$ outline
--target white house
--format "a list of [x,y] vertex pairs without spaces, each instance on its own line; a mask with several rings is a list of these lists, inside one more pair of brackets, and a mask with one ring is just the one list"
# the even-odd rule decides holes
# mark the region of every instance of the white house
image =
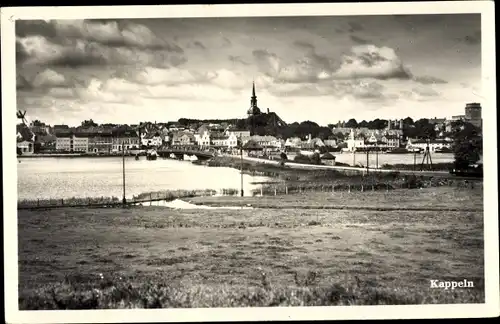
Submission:
[[293,138],[288,138],[285,142],[285,147],[290,148],[298,148],[301,146],[302,142],[302,140],[298,137],[291,137]]
[[197,143],[199,146],[206,147],[210,146],[211,142],[211,138],[210,133],[208,130],[204,130],[202,134],[196,134],[194,135]]
[[163,139],[161,135],[156,133],[148,133],[144,134],[141,134],[141,144],[147,146],[159,147],[160,146],[163,144]]
[[355,151],[357,147],[358,148],[362,148],[365,147],[365,142],[363,138],[355,137],[354,132],[351,128],[350,138],[346,141],[347,143],[347,150],[350,151]]
[[72,136],[70,135],[66,136],[57,136],[56,139],[56,150],[61,151],[66,151],[68,152],[72,150],[72,147],[71,142]]
[[449,141],[436,139],[438,140],[432,140],[428,142],[424,140],[409,139],[406,147],[409,149],[414,148],[419,148],[425,150],[429,145],[429,152],[433,152],[437,149],[441,149],[446,148],[451,149],[451,144]]
[[17,143],[17,147],[21,153],[21,154],[25,155],[29,155],[34,153],[35,134],[25,125],[21,124],[17,126],[17,137],[16,141]]

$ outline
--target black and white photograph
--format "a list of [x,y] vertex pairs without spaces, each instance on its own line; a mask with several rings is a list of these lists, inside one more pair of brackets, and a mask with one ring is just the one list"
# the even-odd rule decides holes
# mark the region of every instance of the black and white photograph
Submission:
[[11,323],[65,322],[163,321],[471,317],[499,316],[497,168],[494,29],[493,1],[455,1],[418,3],[282,4],[2,8],[2,112],[5,264],[7,321]]

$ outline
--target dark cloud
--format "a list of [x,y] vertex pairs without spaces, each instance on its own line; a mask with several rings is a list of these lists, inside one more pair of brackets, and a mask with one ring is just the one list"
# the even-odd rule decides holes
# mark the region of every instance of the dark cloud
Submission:
[[16,63],[18,64],[22,64],[29,56],[24,47],[19,41],[16,41]]
[[16,76],[16,89],[19,90],[32,90],[33,88],[30,82],[22,75],[18,73]]
[[363,31],[364,29],[364,28],[360,23],[354,22],[349,22],[348,24],[349,26],[348,31],[351,32],[356,32]]
[[193,46],[200,49],[205,50],[206,48],[204,44],[199,41],[195,41],[194,43],[193,41]]
[[15,26],[15,33],[17,37],[37,36],[35,35],[43,36],[47,38],[52,39],[57,37],[57,31],[54,25],[47,22],[43,20],[17,20]]
[[228,57],[231,62],[235,63],[239,63],[245,65],[249,65],[251,64],[245,61],[240,56],[236,56],[230,55]]
[[361,44],[366,44],[370,43],[369,41],[360,37],[354,35],[350,35],[351,40],[356,43]]
[[442,79],[436,77],[430,76],[415,76],[413,80],[420,83],[425,84],[444,84],[448,83],[448,82]]
[[143,25],[121,20],[53,20],[48,22],[41,20],[29,21],[31,20],[19,21],[16,25],[16,33],[18,37],[37,36],[43,36],[48,39],[53,43],[59,44],[63,44],[69,39],[80,39],[90,42],[94,42],[111,47],[128,47],[142,49],[164,50],[179,53],[183,53],[183,49],[173,42],[169,42],[155,35],[150,29]]
[[304,41],[303,41],[298,40],[294,42],[294,45],[299,48],[309,50],[314,50],[315,48],[311,43]]
[[40,66],[68,67],[73,68],[84,66],[130,65],[142,64],[147,65],[164,67],[165,66],[178,66],[186,62],[187,58],[183,54],[173,53],[167,50],[142,49],[123,47],[112,47],[101,44],[102,43],[69,38],[65,40],[64,44],[54,43],[42,36],[29,36],[18,41],[17,56],[22,63]]
[[21,68],[16,73],[16,89],[23,91],[33,91],[39,93],[47,93],[50,89],[57,88],[69,88],[78,84],[69,79],[63,75],[55,71],[50,69],[46,69],[33,74],[33,72],[29,77],[24,74]]

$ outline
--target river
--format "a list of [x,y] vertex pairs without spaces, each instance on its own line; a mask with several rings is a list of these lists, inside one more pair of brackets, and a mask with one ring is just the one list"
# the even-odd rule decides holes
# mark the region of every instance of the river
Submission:
[[[84,158],[52,158],[21,158],[17,166],[18,192],[18,199],[36,199],[113,196],[122,197],[123,188],[122,183],[122,157]],[[128,199],[141,193],[156,191],[183,189],[189,190],[196,189],[240,189],[241,181],[239,170],[230,168],[201,166],[192,164],[191,162],[160,158],[154,161],[148,161],[143,157],[137,161],[132,157],[125,157],[126,185],[126,195]],[[258,188],[258,185],[252,185],[251,182],[268,182],[269,178],[244,174],[243,179],[245,197],[251,195],[251,190]]]

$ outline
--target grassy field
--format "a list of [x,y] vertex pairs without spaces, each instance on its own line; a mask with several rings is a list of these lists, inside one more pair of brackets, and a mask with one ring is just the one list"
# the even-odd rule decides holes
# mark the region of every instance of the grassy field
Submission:
[[[303,204],[304,208],[289,209],[193,210],[174,210],[161,207],[137,207],[126,209],[65,209],[38,211],[19,210],[19,309],[49,309],[202,307],[397,304],[442,303],[484,303],[483,268],[483,212],[322,210],[305,209],[305,205],[334,203],[332,196],[304,195],[261,199],[281,205],[293,202]],[[423,190],[412,190],[412,196],[398,191],[391,192],[389,196],[379,192],[365,194],[365,200],[355,195],[343,199],[344,204],[374,204],[440,206],[480,206],[481,192],[454,192],[445,187],[441,192],[433,193]],[[449,280],[473,280],[475,288],[471,289],[442,290],[430,288],[430,279]]]
[[250,206],[258,208],[293,208],[316,209],[333,207],[338,208],[344,207],[374,209],[411,209],[434,210],[448,209],[455,210],[483,210],[483,193],[478,185],[478,189],[440,187],[406,190],[408,189],[400,189],[388,191],[372,191],[368,188],[366,192],[355,191],[351,192],[342,191],[332,192],[320,192],[314,191],[297,194],[270,196],[243,197],[233,196],[216,197],[211,196],[183,199],[194,204],[214,206]]

